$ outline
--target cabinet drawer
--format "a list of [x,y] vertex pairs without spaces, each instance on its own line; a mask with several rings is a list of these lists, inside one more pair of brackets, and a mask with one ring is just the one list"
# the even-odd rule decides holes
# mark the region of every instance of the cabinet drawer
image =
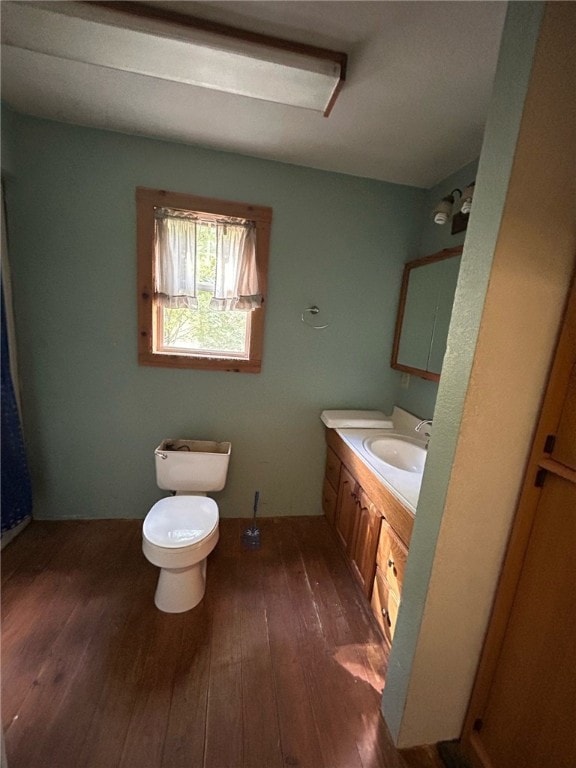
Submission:
[[325,476],[336,492],[338,491],[340,475],[341,464],[340,460],[334,451],[328,447],[327,449]]
[[376,559],[377,564],[382,574],[387,581],[390,587],[396,594],[399,597],[401,593],[407,557],[407,550],[394,533],[386,520],[383,520],[381,528]]
[[377,566],[374,582],[371,601],[373,611],[387,641],[391,645],[395,629],[399,607],[399,599],[390,588],[381,570]]
[[322,507],[325,515],[331,524],[335,524],[335,518],[337,498],[337,491],[332,486],[326,477],[324,480],[322,496]]

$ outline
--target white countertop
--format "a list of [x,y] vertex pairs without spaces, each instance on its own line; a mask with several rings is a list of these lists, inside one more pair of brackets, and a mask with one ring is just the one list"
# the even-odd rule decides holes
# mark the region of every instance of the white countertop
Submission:
[[426,443],[420,439],[414,428],[419,423],[419,419],[396,407],[392,416],[393,428],[348,428],[336,429],[337,433],[362,461],[390,491],[395,496],[415,514],[422,480],[422,473],[401,470],[389,465],[375,457],[364,448],[364,440],[369,437],[388,436],[399,436],[424,447]]

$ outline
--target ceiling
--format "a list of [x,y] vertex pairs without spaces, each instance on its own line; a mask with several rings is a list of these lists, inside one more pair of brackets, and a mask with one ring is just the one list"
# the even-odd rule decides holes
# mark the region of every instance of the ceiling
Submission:
[[118,71],[35,51],[32,42],[11,46],[10,41],[26,35],[42,34],[52,4],[2,1],[2,100],[17,111],[34,116],[202,146],[331,171],[428,188],[479,156],[506,6],[506,2],[473,0],[468,2],[404,1],[343,2],[298,0],[290,2],[157,2],[148,4],[299,42],[334,49],[349,54],[346,81],[328,118],[319,113],[128,72]]

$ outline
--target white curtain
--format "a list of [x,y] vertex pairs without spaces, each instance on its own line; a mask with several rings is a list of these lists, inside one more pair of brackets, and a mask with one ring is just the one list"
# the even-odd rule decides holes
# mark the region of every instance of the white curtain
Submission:
[[256,262],[256,238],[254,225],[250,223],[239,225],[218,225],[216,233],[216,282],[214,294],[209,308],[221,310],[236,310],[249,311],[261,306],[262,300],[259,290]]
[[162,306],[173,308],[197,308],[197,231],[200,226],[209,224],[215,227],[216,273],[213,297],[210,304],[210,309],[250,311],[262,305],[262,301],[258,281],[256,262],[256,232],[253,222],[241,220],[223,220],[195,218],[161,209],[156,216],[155,241],[156,266],[155,271],[155,293]]
[[171,217],[159,214],[156,219],[155,236],[155,291],[157,299],[162,306],[170,308],[197,308],[196,287],[196,221],[188,219]]

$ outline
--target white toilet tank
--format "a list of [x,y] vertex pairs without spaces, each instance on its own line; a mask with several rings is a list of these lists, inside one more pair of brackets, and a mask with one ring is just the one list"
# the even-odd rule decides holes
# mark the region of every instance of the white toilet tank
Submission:
[[165,439],[155,450],[155,460],[157,484],[161,489],[184,492],[206,492],[222,490],[225,485],[231,450],[231,443],[225,442],[202,441],[181,439]]

